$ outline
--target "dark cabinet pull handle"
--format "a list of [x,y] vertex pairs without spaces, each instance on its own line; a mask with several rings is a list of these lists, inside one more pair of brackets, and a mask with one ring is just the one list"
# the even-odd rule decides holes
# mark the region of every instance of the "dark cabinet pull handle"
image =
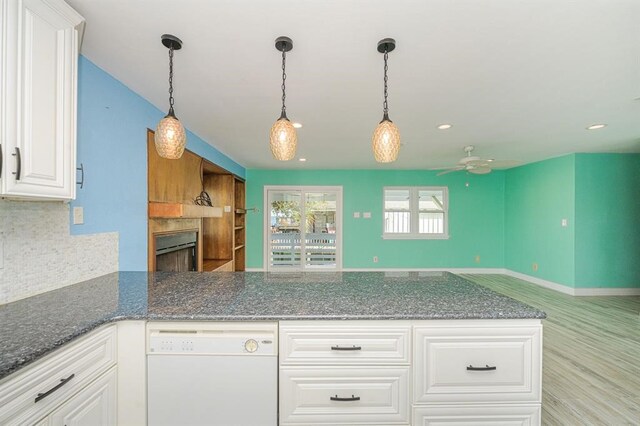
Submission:
[[81,178],[79,182],[77,181],[76,180],[76,184],[80,185],[80,189],[83,189],[84,177],[84,173],[83,162],[82,164],[81,162],[80,167],[76,168],[76,170],[81,172]]
[[16,177],[16,181],[20,180],[21,170],[21,161],[20,150],[17,146],[15,149],[15,153],[11,155],[16,156],[17,162],[17,167],[16,172],[12,172]]
[[2,144],[0,144],[0,177],[2,173],[3,163],[3,157]]
[[71,374],[70,376],[64,379],[60,379],[60,383],[54,387],[47,391],[43,393],[38,393],[36,398],[35,399],[36,403],[41,400],[45,398],[51,394],[59,389],[75,377],[75,374]]
[[469,371],[490,371],[497,370],[497,367],[495,366],[491,366],[487,365],[484,367],[474,367],[471,365],[465,368]]
[[333,396],[330,397],[330,400],[333,401],[340,401],[344,402],[355,401],[359,401],[360,399],[360,397],[355,397],[357,396],[352,395],[352,397],[343,398],[336,395],[335,397]]
[[331,350],[342,351],[351,351],[362,350],[362,347],[360,346],[356,346],[354,345],[350,347],[343,347],[339,346],[335,345],[337,346],[331,346]]

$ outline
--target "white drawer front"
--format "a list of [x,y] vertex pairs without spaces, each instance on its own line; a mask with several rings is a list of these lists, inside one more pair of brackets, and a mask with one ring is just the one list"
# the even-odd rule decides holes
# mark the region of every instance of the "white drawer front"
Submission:
[[396,326],[336,325],[327,326],[311,324],[312,325],[280,325],[280,353],[282,365],[344,365],[401,364],[408,365],[410,361],[410,326]]
[[415,327],[415,360],[414,401],[418,403],[449,402],[519,401],[524,402],[540,402],[541,394],[540,372],[541,368],[541,329],[534,327],[456,328],[439,327]]
[[[45,359],[25,368],[11,377],[0,385],[0,425],[31,424],[49,412],[116,363],[116,325],[109,325],[66,347],[61,348]],[[69,379],[65,384],[39,401],[34,402],[38,394],[46,392],[61,384],[61,379]]]
[[[386,368],[328,367],[302,368],[290,367],[280,371],[280,423],[289,425],[294,424],[364,424],[368,425],[389,424],[405,424],[409,422],[409,368]],[[353,401],[336,401],[331,398],[354,399]]]
[[483,406],[422,406],[414,407],[413,412],[413,426],[538,426],[541,424],[540,405],[522,406],[499,406],[485,405]]

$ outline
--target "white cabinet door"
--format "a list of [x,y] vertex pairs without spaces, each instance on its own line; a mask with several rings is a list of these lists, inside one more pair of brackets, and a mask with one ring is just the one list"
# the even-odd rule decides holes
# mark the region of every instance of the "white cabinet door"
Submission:
[[2,19],[2,80],[1,119],[2,169],[1,182],[2,194],[22,198],[71,199],[75,197],[76,98],[78,45],[78,27],[84,20],[62,0],[0,0]]
[[100,426],[115,425],[117,416],[116,396],[117,382],[116,366],[81,391],[68,401],[51,415],[49,424],[55,426],[59,425],[70,426]]

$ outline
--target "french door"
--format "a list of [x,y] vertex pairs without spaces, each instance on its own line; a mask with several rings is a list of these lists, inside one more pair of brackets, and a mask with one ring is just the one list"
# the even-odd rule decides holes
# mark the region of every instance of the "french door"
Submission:
[[290,186],[266,186],[264,195],[265,229],[264,264],[269,271],[298,270],[340,270],[343,263],[341,259],[342,187]]

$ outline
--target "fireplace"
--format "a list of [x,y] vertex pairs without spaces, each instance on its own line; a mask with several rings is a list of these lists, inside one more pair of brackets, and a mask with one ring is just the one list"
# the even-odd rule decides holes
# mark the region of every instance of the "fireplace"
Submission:
[[188,232],[179,232],[168,234],[161,234],[155,235],[155,271],[173,271],[178,272],[193,271],[197,271],[197,232],[192,231]]

